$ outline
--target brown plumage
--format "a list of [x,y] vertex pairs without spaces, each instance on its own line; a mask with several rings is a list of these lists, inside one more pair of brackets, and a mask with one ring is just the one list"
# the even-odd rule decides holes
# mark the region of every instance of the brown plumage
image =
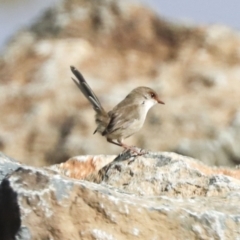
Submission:
[[157,103],[164,104],[159,98],[156,92],[150,88],[146,87],[138,87],[133,90],[118,104],[110,111],[107,113],[102,106],[99,100],[85,80],[80,72],[76,68],[71,66],[71,70],[77,79],[78,80],[72,79],[84,95],[92,105],[96,113],[95,118],[96,123],[97,127],[94,133],[98,132],[107,138],[107,141],[119,146],[123,147],[126,149],[132,149],[132,147],[128,146],[123,143],[123,139],[125,139],[129,137],[141,129],[145,120],[148,110]]

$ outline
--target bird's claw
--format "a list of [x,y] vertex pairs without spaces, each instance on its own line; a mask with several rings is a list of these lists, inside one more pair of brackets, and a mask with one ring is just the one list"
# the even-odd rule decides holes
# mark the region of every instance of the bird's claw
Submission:
[[134,155],[136,156],[140,156],[144,155],[148,153],[149,152],[144,149],[143,149],[133,146],[129,147],[123,151],[125,152],[126,151],[127,152],[128,151]]
[[135,157],[144,155],[148,153],[148,151],[144,149],[138,148],[134,146],[130,146],[132,147],[125,147],[123,151],[118,155],[114,161],[118,162],[119,161],[123,161],[129,159],[133,160],[131,162],[133,161]]

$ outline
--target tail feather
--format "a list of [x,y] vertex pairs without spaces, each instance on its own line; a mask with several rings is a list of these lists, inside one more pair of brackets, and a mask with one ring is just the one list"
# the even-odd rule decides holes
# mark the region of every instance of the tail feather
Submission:
[[75,76],[78,79],[76,80],[72,78],[72,79],[84,95],[92,105],[94,109],[96,112],[100,112],[104,111],[103,107],[102,107],[100,102],[99,100],[90,87],[87,83],[82,75],[75,67],[72,66],[70,67],[72,72]]
[[108,114],[103,108],[99,100],[90,87],[85,80],[82,75],[75,67],[71,66],[71,70],[77,79],[78,80],[72,79],[81,91],[91,104],[96,112],[95,119],[97,126],[97,128],[94,133],[98,132],[102,133],[106,128],[109,122],[110,118]]

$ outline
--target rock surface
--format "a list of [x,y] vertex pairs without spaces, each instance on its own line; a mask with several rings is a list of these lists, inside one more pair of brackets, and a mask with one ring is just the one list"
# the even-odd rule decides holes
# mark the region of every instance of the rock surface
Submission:
[[92,135],[95,128],[94,114],[90,106],[71,80],[70,64],[79,68],[100,99],[104,107],[109,110],[127,95],[135,86],[146,85],[155,89],[166,103],[166,106],[157,106],[150,112],[145,125],[141,131],[129,139],[128,143],[139,147],[156,151],[174,151],[198,158],[208,164],[234,166],[240,162],[239,137],[233,132],[239,132],[239,125],[231,125],[239,114],[240,44],[240,34],[222,26],[187,26],[170,23],[162,19],[144,6],[130,4],[126,1],[105,0],[101,1],[87,0],[67,0],[49,10],[35,23],[28,29],[23,30],[14,37],[0,60],[0,110],[2,114],[0,129],[0,150],[28,164],[38,166],[62,162],[74,155],[99,154],[117,154],[122,150],[105,141],[100,135]]
[[[22,224],[20,234],[20,239],[70,239],[213,239],[238,239],[240,235],[240,209],[239,205],[240,197],[240,169],[235,170],[224,168],[211,168],[194,159],[171,153],[149,153],[140,157],[134,157],[127,154],[119,156],[112,156],[114,161],[109,163],[110,156],[106,157],[104,165],[104,156],[95,156],[95,166],[104,166],[97,172],[103,177],[99,184],[90,181],[75,179],[66,177],[63,164],[42,168],[36,168],[25,165],[21,165],[1,154],[0,159],[1,167],[8,175],[8,179],[13,190],[17,193],[21,211]],[[82,170],[92,162],[94,158],[87,156],[75,157],[76,162],[83,164],[71,166],[73,159],[66,163],[65,168],[70,173],[76,171],[79,166]]]

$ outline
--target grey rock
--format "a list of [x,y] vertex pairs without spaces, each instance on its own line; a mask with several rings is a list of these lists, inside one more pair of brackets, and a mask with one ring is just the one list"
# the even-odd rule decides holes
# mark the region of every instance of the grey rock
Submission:
[[9,157],[1,152],[0,153],[0,183],[4,177],[8,174],[9,174],[15,170],[20,166],[22,165],[19,163],[14,159],[10,157]]
[[[102,169],[103,181],[98,184],[89,181],[75,179],[64,176],[64,172],[58,172],[58,168],[36,168],[23,165],[11,173],[8,178],[12,187],[17,193],[21,210],[22,225],[21,229],[25,235],[21,239],[45,239],[238,239],[240,235],[240,209],[239,205],[240,197],[239,191],[240,187],[240,170],[236,170],[224,168],[210,168],[197,160],[172,153],[150,153],[137,157],[126,155],[116,157],[111,163],[107,163]],[[70,167],[69,171],[77,170]]]

